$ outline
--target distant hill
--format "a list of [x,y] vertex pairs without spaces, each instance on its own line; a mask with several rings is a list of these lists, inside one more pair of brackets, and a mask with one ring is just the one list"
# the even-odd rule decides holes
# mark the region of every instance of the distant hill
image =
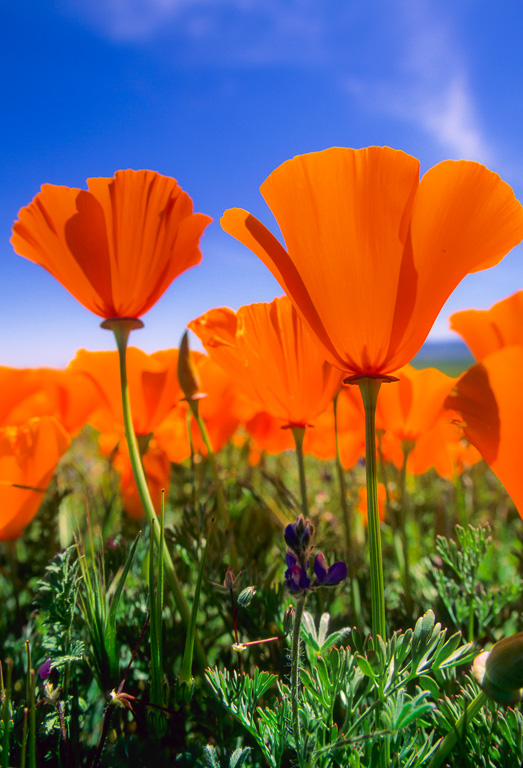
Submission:
[[427,341],[412,362],[412,365],[417,368],[435,367],[452,376],[458,376],[475,362],[473,357],[465,343],[459,339],[453,339],[451,340],[431,340]]

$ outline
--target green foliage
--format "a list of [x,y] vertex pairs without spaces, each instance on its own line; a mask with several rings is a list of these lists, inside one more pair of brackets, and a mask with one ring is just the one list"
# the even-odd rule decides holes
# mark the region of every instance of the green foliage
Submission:
[[[228,447],[217,457],[232,520],[229,528],[218,524],[204,558],[208,521],[206,509],[213,509],[214,480],[204,457],[193,467],[175,465],[167,507],[165,537],[189,607],[201,582],[195,633],[210,663],[206,681],[195,657],[190,685],[180,686],[179,677],[187,633],[168,586],[161,601],[157,545],[150,559],[148,541],[133,545],[139,525],[121,516],[116,477],[108,477],[104,462],[92,463],[93,446],[85,459],[78,448],[76,463],[87,462],[80,481],[66,465],[47,506],[19,543],[0,549],[0,581],[3,688],[0,697],[0,767],[20,765],[24,711],[28,703],[26,641],[30,645],[35,668],[48,656],[53,660],[52,691],[35,675],[37,759],[52,765],[92,767],[107,706],[107,693],[125,677],[123,691],[132,709],[115,706],[98,767],[173,765],[207,768],[288,768],[297,764],[289,674],[290,637],[283,638],[283,616],[292,598],[283,592],[284,552],[281,529],[296,507],[297,477],[293,454],[264,458],[260,467],[246,465],[247,448]],[[460,479],[464,497],[457,503],[455,486],[432,473],[408,481],[412,515],[407,523],[413,611],[406,604],[397,547],[398,524],[392,515],[382,525],[388,629],[388,639],[369,637],[370,605],[364,529],[354,511],[352,552],[342,552],[343,528],[333,464],[306,457],[311,515],[329,563],[338,558],[350,563],[351,579],[343,586],[310,595],[302,622],[299,690],[300,760],[308,768],[430,768],[440,742],[459,728],[459,738],[441,766],[472,768],[522,764],[523,758],[523,717],[519,711],[483,701],[473,716],[460,722],[480,691],[468,674],[473,656],[495,640],[521,629],[523,563],[520,520],[494,477],[479,466]],[[230,593],[221,592],[231,537],[235,540],[241,574],[235,586],[239,643],[261,642],[246,646],[240,658],[235,649]],[[74,547],[58,553],[57,513],[63,523],[65,505],[78,520],[86,542],[79,558]],[[363,479],[362,466],[347,473],[350,503]],[[83,521],[85,492],[90,500],[94,544]],[[151,645],[152,625],[141,635],[150,606],[154,604],[157,635]],[[453,528],[466,514],[475,525]],[[390,465],[387,470],[392,490],[398,479]],[[64,720],[67,744],[63,740],[58,703]],[[160,717],[163,727],[153,731],[149,724]],[[149,706],[154,702],[165,705],[166,711]],[[162,686],[153,691],[153,674]]]
[[[239,748],[231,754],[228,764],[228,768],[240,768],[244,765],[246,760],[248,757],[251,750],[250,748]],[[218,758],[215,747],[211,745],[207,745],[205,748],[205,755],[207,762],[208,768],[223,768]]]
[[[431,741],[419,728],[420,723],[429,724],[448,671],[472,660],[471,644],[462,645],[459,632],[448,638],[430,610],[415,623],[414,630],[394,634],[389,641],[362,637],[356,630],[352,631],[347,648],[332,647],[348,633],[347,628],[328,635],[329,615],[323,614],[317,631],[310,613],[304,621],[302,636],[308,650],[309,664],[300,671],[302,689],[299,705],[299,716],[304,737],[305,765],[324,768],[332,764],[333,757],[341,765],[351,765],[356,752],[362,761],[387,758],[390,766],[420,765],[428,754]],[[262,711],[257,702],[277,679],[255,670],[253,677],[214,669],[207,672],[208,682],[223,704],[255,739],[269,764],[279,768],[286,746],[294,746],[292,733],[280,730],[290,719],[290,690],[283,681],[278,680],[278,698]]]
[[53,668],[58,668],[82,659],[84,644],[75,625],[75,620],[80,582],[80,570],[75,548],[70,547],[57,555],[47,566],[43,577],[37,584],[37,597],[36,602],[41,622],[42,649],[45,657],[51,658]]
[[523,582],[518,576],[505,583],[494,583],[490,574],[485,577],[481,577],[481,570],[492,543],[490,524],[486,523],[477,527],[469,526],[464,528],[458,524],[455,529],[456,540],[438,536],[436,540],[437,552],[444,566],[433,571],[433,578],[440,597],[454,625],[468,633],[469,640],[482,635],[503,611],[505,607],[515,602],[522,593]]
[[116,621],[120,600],[127,576],[134,558],[139,540],[138,535],[129,551],[126,561],[118,571],[111,584],[106,583],[105,567],[102,555],[98,557],[92,549],[88,554],[84,551],[79,551],[79,560],[82,579],[82,588],[79,592],[79,606],[82,617],[86,625],[90,640],[88,657],[93,671],[101,689],[104,693],[116,687],[120,680],[120,662],[116,631]]
[[207,671],[206,676],[209,683],[214,692],[228,710],[243,726],[258,745],[269,765],[274,768],[280,765],[287,739],[287,725],[290,718],[290,698],[286,695],[280,704],[269,709],[258,706],[259,701],[262,697],[277,680],[276,676],[255,668],[253,675],[240,674],[235,671],[231,674],[226,670],[221,671],[215,668]]

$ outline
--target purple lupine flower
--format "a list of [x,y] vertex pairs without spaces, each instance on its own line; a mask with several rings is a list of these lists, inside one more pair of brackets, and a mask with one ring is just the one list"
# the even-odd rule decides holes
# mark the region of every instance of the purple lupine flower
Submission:
[[289,548],[295,552],[298,558],[307,555],[312,539],[314,528],[310,521],[306,519],[300,514],[295,522],[287,525],[285,529],[284,536],[286,542]]
[[320,552],[315,556],[314,565],[314,571],[316,578],[314,586],[335,586],[345,579],[347,575],[347,565],[342,561],[337,561],[332,566],[328,567],[326,563],[324,555]]
[[286,555],[287,568],[285,575],[286,584],[289,590],[294,593],[301,593],[307,591],[310,587],[311,582],[307,575],[308,566],[308,562],[305,563],[305,568],[300,564],[294,554],[289,550]]
[[44,680],[48,678],[51,672],[51,658],[47,658],[45,662],[39,667],[38,672],[41,679]]

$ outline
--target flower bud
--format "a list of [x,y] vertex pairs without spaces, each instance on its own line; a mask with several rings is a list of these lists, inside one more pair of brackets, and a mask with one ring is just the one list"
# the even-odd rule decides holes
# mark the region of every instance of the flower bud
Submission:
[[51,670],[51,658],[47,658],[45,662],[39,667],[38,672],[41,679],[44,680],[50,676]]
[[295,609],[291,603],[285,612],[283,620],[283,630],[285,635],[289,634],[293,628]]
[[198,374],[190,353],[188,337],[187,331],[185,331],[180,344],[178,359],[178,378],[180,386],[185,396],[188,401],[193,400],[200,390],[200,384]]
[[230,590],[234,587],[235,579],[234,572],[229,568],[227,568],[225,574],[223,585],[225,589]]
[[301,513],[295,522],[286,526],[284,534],[285,541],[290,549],[294,551],[298,558],[307,555],[312,542],[314,528],[310,520],[305,519]]
[[249,606],[256,593],[256,587],[250,586],[242,590],[242,592],[238,595],[237,602],[238,607],[245,608]]
[[504,638],[494,645],[490,652],[484,652],[477,657],[473,664],[473,675],[485,694],[498,703],[511,706],[520,701],[523,696],[523,631],[509,637]]

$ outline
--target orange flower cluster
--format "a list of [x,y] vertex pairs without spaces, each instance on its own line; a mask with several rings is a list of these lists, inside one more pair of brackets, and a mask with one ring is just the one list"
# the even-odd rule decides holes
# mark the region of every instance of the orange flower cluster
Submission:
[[471,310],[454,314],[451,318],[451,326],[461,334],[478,361],[459,380],[454,390],[447,399],[447,406],[456,410],[460,415],[464,435],[477,449],[503,484],[523,518],[523,475],[519,458],[520,437],[523,426],[523,400],[521,396],[520,384],[523,373],[523,290],[494,305],[487,311]]
[[285,296],[268,304],[262,303],[241,307],[237,313],[225,308],[212,310],[187,325],[202,341],[207,352],[222,368],[230,373],[251,403],[278,421],[284,427],[307,426],[326,409],[340,388],[342,373],[326,361],[321,349],[307,330],[290,301]]
[[[514,446],[520,424],[514,371],[523,370],[523,345],[520,338],[523,299],[520,294],[487,313],[458,313],[452,326],[464,335],[480,362],[457,382],[436,371],[418,371],[406,366],[420,348],[447,296],[467,273],[491,267],[523,238],[523,210],[507,184],[480,164],[464,161],[439,163],[420,179],[417,159],[388,147],[355,150],[338,148],[296,157],[278,167],[260,189],[280,226],[286,249],[259,220],[239,208],[225,211],[222,227],[254,251],[271,270],[289,296],[264,304],[211,310],[189,324],[209,354],[191,353],[201,386],[200,412],[216,450],[228,442],[240,423],[258,450],[280,451],[293,445],[287,427],[307,427],[304,450],[321,458],[335,457],[333,400],[337,403],[338,440],[343,466],[351,467],[364,452],[364,416],[361,401],[352,388],[340,388],[343,378],[399,376],[399,383],[381,390],[376,421],[382,455],[399,466],[408,453],[410,472],[422,472],[432,466],[448,477],[476,457],[468,456],[452,422],[457,410],[465,424],[465,434],[498,473],[523,511],[523,486],[518,485]],[[16,252],[48,269],[86,308],[103,318],[139,318],[157,301],[177,275],[200,261],[199,239],[211,218],[193,211],[192,201],[175,180],[150,171],[126,170],[109,179],[88,179],[86,190],[47,185],[19,215],[11,239]],[[0,517],[0,538],[17,537],[38,508],[38,501],[70,439],[88,422],[101,432],[100,442],[120,473],[125,506],[132,517],[142,517],[124,439],[117,353],[80,352],[66,371],[0,369],[3,398],[0,407],[0,493],[8,493]],[[186,429],[188,407],[177,379],[177,349],[147,355],[132,347],[126,355],[135,429],[156,505],[162,488],[168,488],[170,463],[185,460],[191,451]],[[196,451],[205,451],[193,422],[192,442]]]

